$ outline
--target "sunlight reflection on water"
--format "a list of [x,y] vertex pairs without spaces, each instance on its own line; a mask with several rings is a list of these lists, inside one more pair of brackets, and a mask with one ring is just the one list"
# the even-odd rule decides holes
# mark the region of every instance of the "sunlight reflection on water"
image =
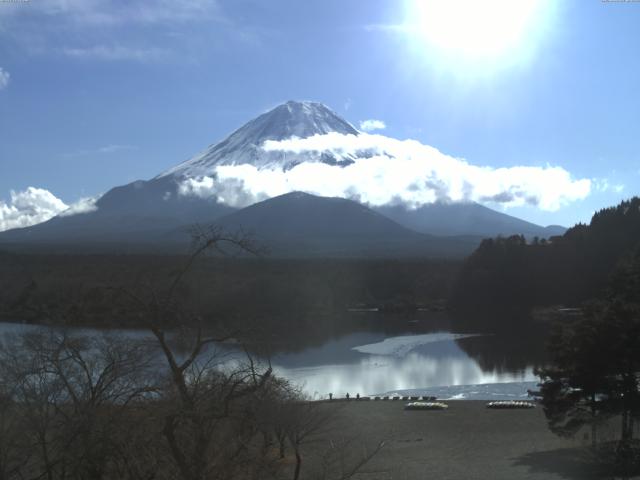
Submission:
[[[455,340],[472,341],[480,335],[457,334],[446,332],[388,337],[381,333],[361,332],[346,335],[326,342],[320,346],[308,348],[296,353],[277,353],[271,360],[275,373],[299,385],[306,394],[316,399],[327,398],[330,392],[337,398],[344,397],[347,392],[352,396],[379,395],[395,393],[402,395],[434,395],[440,398],[481,399],[509,398],[526,396],[526,389],[535,389],[537,379],[531,367],[515,372],[482,369],[479,363],[465,352]],[[222,364],[231,365],[243,359],[241,352],[235,352],[228,346],[209,349],[209,355],[216,351],[216,357]],[[0,333],[13,334],[38,329],[42,327],[0,323]],[[143,330],[117,330],[110,333],[146,340],[154,341],[150,334]],[[99,331],[92,329],[69,329],[75,333],[95,335]]]
[[[307,351],[317,358],[325,358],[325,363],[297,366],[294,361],[306,353],[276,356],[272,361],[276,373],[301,385],[305,392],[315,398],[326,398],[330,392],[337,397],[342,397],[348,392],[352,395],[377,395],[392,392],[410,391],[414,394],[427,394],[436,387],[447,387],[438,389],[445,396],[464,395],[459,398],[495,398],[496,394],[508,396],[526,393],[526,388],[534,388],[536,379],[531,366],[520,372],[483,371],[479,364],[458,346],[454,339],[470,337],[441,332],[433,334],[395,337],[387,338],[377,343],[351,346],[350,350],[355,351],[357,356],[332,363],[330,356]],[[327,343],[317,350],[327,349],[327,353],[333,351]],[[476,385],[492,385],[492,388],[469,388]],[[384,355],[361,352],[382,352]],[[520,385],[506,385],[515,382]],[[465,388],[452,388],[465,385]]]

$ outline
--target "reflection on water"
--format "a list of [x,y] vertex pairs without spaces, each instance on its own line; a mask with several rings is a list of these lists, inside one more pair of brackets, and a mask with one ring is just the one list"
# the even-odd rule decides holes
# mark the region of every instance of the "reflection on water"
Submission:
[[[275,373],[299,385],[305,393],[315,398],[326,398],[330,392],[336,397],[342,397],[348,392],[351,396],[399,393],[405,395],[435,395],[441,398],[466,398],[489,399],[526,395],[527,388],[534,389],[536,380],[531,364],[518,359],[518,368],[506,368],[503,362],[486,362],[481,359],[504,354],[495,346],[506,342],[502,339],[485,335],[454,334],[441,332],[389,336],[385,333],[362,332],[349,334],[327,341],[319,347],[310,347],[295,353],[282,353],[274,355],[271,360]],[[0,333],[17,333],[38,327],[0,323]],[[154,340],[147,331],[120,331],[114,333],[147,340]],[[74,333],[94,335],[99,331],[90,329],[73,329]],[[228,351],[228,345],[214,350],[231,353],[231,362],[240,357]]]
[[353,347],[353,350],[367,354],[403,357],[416,348],[433,343],[456,340],[478,336],[474,334],[457,334],[446,332],[437,332],[439,333],[420,334],[397,336],[386,338],[382,341],[371,344]]
[[[371,395],[412,390],[412,394],[426,394],[438,387],[493,384],[493,388],[466,389],[469,394],[463,398],[495,398],[494,394],[509,391],[508,396],[517,391],[526,394],[526,389],[534,387],[535,383],[506,386],[501,384],[512,382],[535,382],[532,366],[518,372],[509,372],[502,370],[483,370],[479,364],[460,348],[456,340],[466,337],[465,342],[472,342],[474,338],[442,332],[431,334],[386,338],[373,334],[351,334],[316,348],[309,349],[301,353],[277,355],[272,360],[276,373],[301,385],[305,392],[316,398],[325,398],[330,392],[335,396],[343,396],[348,392],[352,395]],[[447,396],[464,394],[463,389],[446,388]]]

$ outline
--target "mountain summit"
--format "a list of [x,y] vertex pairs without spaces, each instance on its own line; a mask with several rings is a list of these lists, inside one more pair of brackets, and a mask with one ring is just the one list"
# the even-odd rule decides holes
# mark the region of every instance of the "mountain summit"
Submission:
[[211,191],[191,191],[184,186],[216,181],[218,166],[250,165],[258,169],[287,170],[306,162],[319,162],[346,167],[355,160],[354,154],[312,151],[296,152],[263,149],[265,142],[330,134],[360,135],[352,125],[321,103],[288,101],[257,117],[194,157],[146,181],[141,180],[111,189],[96,202],[97,211],[70,216],[60,216],[34,226],[0,233],[0,244],[78,245],[96,247],[109,251],[130,251],[133,246],[166,245],[180,241],[186,244],[185,227],[197,223],[209,224],[216,222],[229,228],[241,226],[253,228],[265,238],[271,238],[283,250],[292,250],[304,255],[305,249],[321,254],[362,255],[366,252],[377,255],[386,252],[391,256],[401,250],[406,255],[446,255],[468,253],[474,245],[431,237],[458,235],[484,236],[520,234],[543,237],[562,232],[561,228],[547,229],[489,209],[477,204],[434,204],[411,210],[398,206],[367,207],[345,199],[315,197],[298,192],[267,200],[240,210],[227,204]]
[[[359,133],[354,127],[322,103],[306,101],[289,101],[280,105],[250,121],[223,140],[211,146],[204,151],[188,160],[162,173],[157,178],[167,177],[188,178],[212,175],[216,166],[227,165],[250,164],[260,169],[267,168],[281,168],[285,170],[305,161],[317,161],[317,156],[276,152],[267,152],[261,148],[266,141],[281,141],[294,137],[303,138],[335,132],[342,134],[358,135]],[[319,160],[329,163],[338,163],[340,159],[323,155]]]

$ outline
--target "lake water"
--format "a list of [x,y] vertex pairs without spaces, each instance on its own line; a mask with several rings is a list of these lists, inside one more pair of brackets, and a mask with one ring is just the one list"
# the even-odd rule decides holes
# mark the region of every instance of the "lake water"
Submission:
[[[400,335],[391,335],[387,333],[361,332],[346,334],[315,347],[308,347],[296,353],[276,353],[271,360],[275,373],[299,385],[305,393],[316,399],[327,398],[330,392],[335,398],[349,395],[432,395],[441,398],[472,399],[502,399],[527,398],[527,389],[536,389],[537,378],[533,373],[533,366],[521,361],[514,367],[507,353],[501,355],[497,346],[513,340],[501,339],[488,335],[462,334],[442,330],[425,333],[406,332]],[[38,327],[6,323],[0,323],[0,334],[17,333]],[[151,335],[143,331],[115,331],[130,337],[145,338]],[[75,329],[77,333],[95,335],[100,331],[89,329]]]
[[434,395],[440,398],[494,399],[503,398],[527,397],[526,389],[536,389],[536,378],[530,365],[519,371],[509,371],[497,368],[485,369],[459,345],[466,343],[478,343],[483,340],[480,336],[456,334],[445,332],[386,337],[382,334],[368,333],[353,333],[328,342],[321,346],[296,353],[275,355],[272,361],[275,372],[301,385],[306,392],[316,398],[325,398],[331,392],[335,396],[356,395],[390,395],[396,393],[402,395]]

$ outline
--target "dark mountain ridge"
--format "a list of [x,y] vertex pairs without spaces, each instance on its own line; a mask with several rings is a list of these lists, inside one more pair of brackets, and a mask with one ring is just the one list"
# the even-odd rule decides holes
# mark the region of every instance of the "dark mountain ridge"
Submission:
[[537,236],[543,238],[563,234],[567,229],[556,225],[544,227],[491,209],[474,202],[452,203],[436,202],[436,203],[424,205],[416,209],[408,209],[401,205],[376,207],[375,210],[403,225],[416,231],[436,235],[475,235],[484,237],[505,236],[521,234],[527,237]]
[[301,192],[292,192],[260,202],[218,219],[215,223],[228,231],[241,231],[251,233],[258,243],[268,248],[271,254],[279,257],[304,256],[355,257],[461,257],[469,254],[481,239],[476,237],[439,237],[415,232],[354,201],[333,197],[321,197]]

